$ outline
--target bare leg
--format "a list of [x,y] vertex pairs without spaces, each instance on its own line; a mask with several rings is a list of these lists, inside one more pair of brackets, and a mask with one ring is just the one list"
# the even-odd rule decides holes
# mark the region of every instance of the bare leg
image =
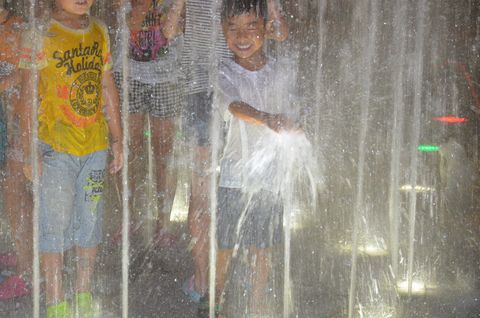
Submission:
[[91,292],[91,280],[94,270],[95,262],[97,251],[97,247],[84,248],[82,247],[76,247],[77,263],[76,293],[85,292]]
[[63,260],[63,253],[41,253],[41,266],[44,276],[45,280],[46,296],[46,301],[47,305],[55,304],[64,301],[64,295],[62,278]]
[[234,250],[218,250],[217,254],[216,273],[216,280],[215,284],[216,296],[216,304],[220,304],[222,300],[226,281],[226,277],[232,256]]
[[251,250],[253,258],[251,262],[253,269],[253,292],[250,296],[250,308],[251,312],[260,314],[264,313],[266,307],[265,300],[265,290],[267,286],[270,270],[270,266],[269,257],[271,253],[271,249],[261,249],[253,248]]
[[157,225],[157,234],[160,230],[164,229],[168,230],[170,215],[175,195],[177,182],[176,169],[173,158],[174,150],[174,144],[176,129],[175,118],[164,119],[151,116],[152,144],[156,167],[156,176],[158,199],[158,205],[160,214]]
[[208,286],[209,244],[209,230],[210,224],[209,201],[208,193],[210,177],[208,170],[210,166],[210,147],[196,147],[194,162],[194,167],[192,172],[191,191],[189,207],[188,224],[191,236],[194,243],[192,250],[192,256],[194,263],[194,274],[195,278],[194,283],[195,289],[201,296],[206,293]]
[[32,269],[32,260],[33,256],[32,243],[32,205],[33,205],[31,192],[27,188],[29,182],[25,177],[22,169],[23,163],[11,160],[7,161],[7,173],[5,181],[2,185],[4,189],[5,206],[11,228],[12,236],[14,240],[17,258],[17,271],[18,275],[23,275],[27,279],[31,279]]
[[[133,194],[135,190],[138,174],[136,167],[136,163],[141,160],[142,156],[145,155],[143,144],[144,144],[144,135],[145,115],[142,113],[135,113],[133,114],[129,114],[129,140],[128,145],[129,149],[128,166],[129,194],[129,208],[131,212],[131,219],[130,223],[131,231],[135,231],[137,227],[135,213],[133,213]],[[121,237],[121,225],[114,235],[114,241],[119,241]],[[119,189],[122,189],[121,178],[118,178],[118,185]]]

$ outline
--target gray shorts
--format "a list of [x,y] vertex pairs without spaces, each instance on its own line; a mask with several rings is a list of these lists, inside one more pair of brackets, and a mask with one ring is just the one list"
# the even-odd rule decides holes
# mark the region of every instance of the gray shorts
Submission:
[[[149,114],[153,116],[165,119],[175,117],[178,115],[181,108],[181,88],[179,83],[175,82],[165,82],[154,84],[149,84],[130,79],[128,82],[129,100],[129,113],[142,113]],[[123,103],[122,84],[122,74],[115,71],[114,76],[117,87],[119,91],[120,99]]]
[[212,114],[212,94],[207,92],[200,92],[198,93],[188,94],[186,97],[186,108],[185,106],[183,117],[185,121],[184,125],[187,135],[191,139],[193,139],[196,145],[202,147],[208,147],[210,144],[210,126]]
[[280,243],[282,239],[283,225],[283,206],[277,195],[267,191],[263,191],[249,198],[239,189],[220,187],[218,191],[217,234],[218,249],[233,249],[237,243],[242,247],[253,246],[260,248],[267,248]]
[[81,157],[54,151],[49,145],[43,144],[41,148],[42,160],[42,174],[40,182],[40,197],[39,212],[40,234],[40,252],[64,252],[73,246],[88,247],[93,247],[99,244],[102,238],[103,200],[105,170],[106,166],[107,151],[99,151]]

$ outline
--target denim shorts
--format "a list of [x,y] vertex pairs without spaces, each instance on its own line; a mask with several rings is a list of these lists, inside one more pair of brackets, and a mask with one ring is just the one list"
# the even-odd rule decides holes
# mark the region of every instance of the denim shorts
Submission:
[[40,234],[39,244],[41,252],[64,252],[73,246],[86,247],[93,247],[100,244],[102,237],[104,181],[106,166],[107,151],[99,151],[83,156],[77,156],[56,152],[48,145],[42,144],[41,148],[42,160],[42,174],[40,180],[40,204],[39,212]]
[[210,144],[210,126],[212,114],[212,94],[207,92],[188,94],[186,97],[186,106],[184,110],[184,117],[185,121],[184,124],[186,133],[189,139],[193,139],[197,146],[204,147],[208,147]]
[[279,196],[265,190],[259,192],[250,197],[240,189],[219,187],[218,192],[217,233],[217,243],[219,249],[233,249],[237,243],[241,247],[254,246],[258,248],[268,248],[280,243],[282,239],[283,227],[283,205],[280,200]]

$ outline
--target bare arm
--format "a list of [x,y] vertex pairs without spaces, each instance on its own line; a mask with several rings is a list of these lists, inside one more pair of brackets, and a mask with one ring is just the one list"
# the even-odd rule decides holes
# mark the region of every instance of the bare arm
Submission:
[[288,31],[288,26],[284,17],[282,14],[277,0],[267,0],[268,12],[267,32],[266,35],[267,38],[275,40],[281,42],[287,39],[289,30]]
[[[33,96],[32,70],[20,69],[21,85],[21,90],[20,99],[17,105],[17,110],[20,121],[21,140],[23,151],[23,163],[24,161],[23,171],[28,180],[33,180],[33,176],[31,162],[31,148],[33,128],[32,127],[32,118]],[[41,175],[41,160],[38,160],[38,171]]]
[[12,73],[6,76],[2,77],[0,77],[0,92],[2,92],[19,84],[20,84],[21,79],[18,70],[14,70]]
[[277,132],[284,130],[297,130],[299,127],[293,120],[289,119],[286,115],[282,114],[273,114],[265,112],[260,111],[249,105],[243,102],[236,101],[229,104],[229,110],[233,115],[233,116],[246,122],[251,124],[258,125],[263,125]]
[[164,37],[170,40],[179,34],[182,33],[184,23],[185,5],[186,0],[174,0],[174,1],[168,12],[166,19],[166,22],[162,30]]
[[33,88],[31,79],[32,77],[32,71],[30,70],[21,69],[19,70],[21,81],[21,90],[20,99],[17,105],[17,111],[19,116],[20,122],[20,130],[22,133],[21,137],[23,150],[24,154],[24,162],[26,163],[30,162],[31,151],[30,147],[31,143],[32,127],[32,108],[33,96],[32,92]]
[[102,82],[105,101],[106,105],[105,106],[106,116],[108,123],[111,141],[111,148],[113,156],[113,161],[110,163],[109,168],[110,173],[116,173],[123,167],[123,135],[119,107],[119,97],[111,71],[108,71],[104,73]]

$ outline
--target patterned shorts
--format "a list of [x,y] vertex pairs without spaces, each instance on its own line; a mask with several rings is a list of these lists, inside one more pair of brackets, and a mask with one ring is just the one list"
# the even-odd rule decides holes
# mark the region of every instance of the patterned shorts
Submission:
[[[182,91],[179,83],[175,82],[166,82],[155,84],[151,84],[143,83],[139,81],[130,79],[128,82],[129,102],[129,113],[147,113],[153,116],[161,118],[171,118],[177,116],[181,107],[181,93]],[[115,72],[114,76],[117,87],[119,91],[121,103],[123,102],[122,83],[122,74]]]

